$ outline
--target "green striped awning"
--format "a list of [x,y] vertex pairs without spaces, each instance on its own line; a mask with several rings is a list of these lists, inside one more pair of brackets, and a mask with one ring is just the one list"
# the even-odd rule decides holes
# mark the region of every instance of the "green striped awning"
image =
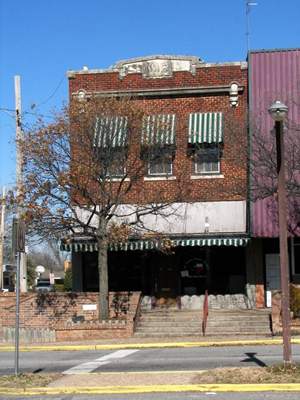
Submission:
[[223,141],[223,112],[210,112],[208,113],[191,113],[189,116],[189,133],[188,142],[191,144],[214,143],[219,143]]
[[101,148],[116,147],[123,147],[127,145],[128,139],[128,134],[127,127],[128,121],[127,117],[119,116],[112,117],[97,117],[95,127],[94,145]]
[[145,116],[143,119],[142,136],[141,141],[142,145],[175,145],[175,114],[160,114],[156,115]]
[[[166,239],[168,246],[173,247],[185,247],[189,246],[193,247],[198,246],[202,247],[207,246],[230,246],[235,247],[246,246],[250,238],[241,237],[237,237],[233,238],[228,237],[226,238],[199,238],[177,239],[172,239],[170,240]],[[144,250],[159,249],[164,246],[164,240],[134,240],[128,242],[112,244],[109,246],[109,250],[113,251]],[[61,243],[61,251],[90,252],[97,251],[98,247],[96,242],[75,242],[71,243]]]

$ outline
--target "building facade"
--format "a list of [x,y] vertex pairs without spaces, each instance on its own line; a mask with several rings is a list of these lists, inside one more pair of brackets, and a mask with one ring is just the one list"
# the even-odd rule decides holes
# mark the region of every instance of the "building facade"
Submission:
[[[276,161],[273,169],[269,163],[263,161],[275,159],[275,135],[273,134],[274,122],[268,113],[268,109],[274,101],[279,100],[286,104],[289,109],[284,131],[287,172],[287,186],[289,194],[288,209],[288,217],[290,276],[292,282],[299,283],[300,279],[300,244],[299,240],[300,226],[299,188],[300,184],[299,174],[300,144],[299,132],[300,122],[300,49],[283,49],[281,50],[270,50],[254,51],[249,53],[249,117],[251,158],[253,163],[250,178],[251,195],[253,199],[250,210],[250,231],[252,238],[251,245],[256,256],[256,268],[260,276],[260,283],[257,287],[257,295],[259,306],[271,306],[271,291],[280,289],[280,277],[278,227],[276,195],[273,184],[269,178],[276,175]],[[263,198],[257,199],[257,192],[262,192]]]
[[[248,77],[247,62],[208,64],[196,57],[178,56],[153,56],[122,61],[107,70],[90,70],[86,67],[79,71],[68,71],[70,99],[93,95],[105,97],[128,97],[139,104],[146,114],[140,136],[140,145],[156,143],[171,150],[168,157],[156,160],[150,158],[143,182],[148,198],[141,198],[141,194],[134,190],[130,191],[124,208],[141,203],[151,203],[151,194],[159,191],[171,194],[178,190],[177,183],[180,174],[189,190],[183,193],[183,198],[171,206],[177,209],[167,218],[151,215],[145,216],[148,226],[167,238],[168,252],[159,239],[148,237],[133,239],[116,247],[111,247],[109,253],[109,289],[114,291],[129,290],[141,290],[144,296],[149,296],[153,305],[161,299],[178,299],[182,302],[183,297],[202,296],[206,289],[211,296],[211,303],[216,302],[222,307],[232,306],[235,301],[244,308],[255,307],[256,303],[255,295],[258,279],[253,270],[249,255],[248,190],[248,169],[247,164],[248,136],[246,126],[247,113]],[[72,251],[72,259],[74,291],[98,291],[97,248],[95,244],[75,241],[65,245],[64,249]],[[101,143],[101,128],[98,132]]]

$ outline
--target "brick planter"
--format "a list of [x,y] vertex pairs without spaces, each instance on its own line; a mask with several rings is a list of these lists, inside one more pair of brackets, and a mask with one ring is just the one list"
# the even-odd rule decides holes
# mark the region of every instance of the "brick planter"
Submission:
[[[110,319],[107,321],[99,321],[98,316],[98,293],[22,293],[20,301],[20,341],[29,343],[40,342],[67,341],[89,339],[116,338],[123,338],[132,336],[133,332],[134,320],[139,302],[140,296],[140,292],[120,292],[116,293],[110,293],[109,297],[110,309]],[[4,293],[0,295],[0,340],[6,342],[10,342],[14,340],[15,313],[15,293]]]

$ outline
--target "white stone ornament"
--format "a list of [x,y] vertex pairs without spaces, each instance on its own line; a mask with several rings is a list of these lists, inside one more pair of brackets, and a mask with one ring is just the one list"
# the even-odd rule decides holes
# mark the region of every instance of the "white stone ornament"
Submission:
[[142,74],[144,78],[153,79],[157,79],[169,77],[172,77],[174,72],[185,71],[195,74],[196,66],[202,64],[202,62],[199,58],[191,56],[158,56],[153,56],[142,58],[138,58],[130,60],[122,61],[118,63],[113,68],[119,70],[119,74],[121,79],[130,74]]

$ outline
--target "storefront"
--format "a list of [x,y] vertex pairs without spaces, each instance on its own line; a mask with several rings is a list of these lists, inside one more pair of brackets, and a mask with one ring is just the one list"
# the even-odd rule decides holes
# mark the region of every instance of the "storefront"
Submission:
[[[108,261],[109,273],[109,291],[142,291],[143,295],[157,297],[173,298],[186,295],[191,296],[204,294],[206,290],[215,295],[238,294],[245,294],[247,281],[246,264],[246,246],[249,240],[245,237],[229,237],[225,238],[205,238],[175,239],[170,241],[167,246],[162,246],[156,241],[137,241],[129,242],[109,251]],[[68,246],[72,251],[74,289],[81,291],[98,291],[98,273],[96,245],[80,243]]]

